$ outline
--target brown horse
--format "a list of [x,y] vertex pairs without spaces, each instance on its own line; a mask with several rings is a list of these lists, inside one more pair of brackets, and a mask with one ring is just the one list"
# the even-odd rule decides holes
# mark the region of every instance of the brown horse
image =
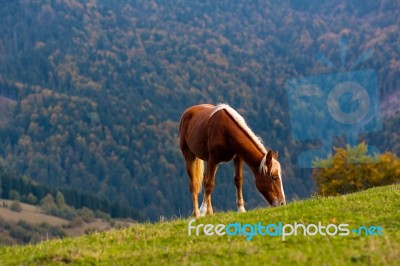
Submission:
[[[215,176],[218,164],[234,159],[236,195],[238,211],[245,212],[242,190],[242,167],[243,161],[248,165],[254,175],[257,189],[272,206],[285,205],[285,199],[281,175],[281,167],[277,160],[278,152],[267,151],[258,137],[253,133],[244,120],[235,110],[225,104],[220,104],[216,106],[208,104],[203,104],[189,107],[181,117],[179,130],[180,136],[180,147],[186,162],[186,167],[189,178],[189,184],[194,208],[193,215],[197,217],[207,214],[213,214],[213,209],[211,203],[211,194],[215,185]],[[203,202],[199,211],[198,202],[198,195],[203,184],[205,192]],[[207,162],[206,172],[203,179],[204,166],[203,161]]]

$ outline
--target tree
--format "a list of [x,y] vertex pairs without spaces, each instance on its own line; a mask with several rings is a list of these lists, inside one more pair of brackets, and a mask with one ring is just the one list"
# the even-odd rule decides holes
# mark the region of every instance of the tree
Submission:
[[55,202],[57,206],[57,207],[61,209],[65,207],[66,205],[65,201],[64,196],[60,191],[57,191]]
[[53,196],[51,194],[47,194],[41,201],[40,203],[43,208],[48,209],[48,210],[56,207],[56,204],[55,204]]
[[9,199],[18,201],[20,200],[20,196],[19,192],[16,192],[18,191],[12,189],[12,190],[9,191],[8,199],[9,197]]
[[317,168],[313,171],[313,175],[316,181],[318,193],[325,196],[330,195],[343,194],[357,191],[376,186],[392,184],[400,181],[400,159],[394,154],[390,152],[386,152],[381,155],[377,155],[371,156],[367,154],[368,150],[367,146],[363,142],[356,147],[352,148],[348,146],[346,149],[342,148],[336,148],[334,156],[330,156],[326,159],[315,160],[314,164]]

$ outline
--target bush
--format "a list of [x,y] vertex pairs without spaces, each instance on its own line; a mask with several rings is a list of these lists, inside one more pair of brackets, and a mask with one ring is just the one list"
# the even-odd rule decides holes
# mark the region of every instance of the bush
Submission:
[[110,215],[104,212],[97,210],[95,212],[95,216],[98,218],[102,219],[106,221],[110,221],[112,219]]
[[14,201],[10,206],[10,210],[17,212],[21,212],[22,211],[22,207],[20,203],[16,201]]
[[82,218],[78,216],[74,217],[74,219],[72,221],[71,220],[68,226],[70,228],[74,227],[78,227],[84,224],[84,222]]
[[26,200],[27,203],[34,205],[38,202],[37,197],[35,196],[31,193],[29,193],[25,200]]
[[95,214],[92,210],[85,207],[82,207],[84,208],[78,210],[78,213],[81,218],[86,222],[88,223],[93,221],[95,218]]
[[[362,143],[358,146],[351,149],[348,145],[346,149],[340,148],[335,148],[335,154],[325,159],[320,159],[314,162],[314,166],[321,168],[313,170],[313,175],[316,181],[317,191],[320,195],[332,195],[343,194],[363,190],[371,187],[392,184],[400,182],[400,160],[394,153],[386,152],[381,155],[369,156],[367,153],[368,150],[366,145]],[[348,163],[349,156],[354,163]]]
[[76,210],[74,208],[67,206],[66,206],[63,208],[53,207],[49,209],[46,208],[45,211],[46,213],[62,218],[66,219],[71,221],[72,220],[78,215]]

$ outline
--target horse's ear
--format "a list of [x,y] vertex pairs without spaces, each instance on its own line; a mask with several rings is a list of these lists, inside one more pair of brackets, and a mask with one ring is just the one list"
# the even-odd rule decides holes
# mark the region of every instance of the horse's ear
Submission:
[[278,158],[278,151],[275,151],[273,154],[273,158],[277,160]]
[[266,165],[269,166],[272,164],[272,159],[273,155],[271,150],[269,151],[268,152],[266,156]]

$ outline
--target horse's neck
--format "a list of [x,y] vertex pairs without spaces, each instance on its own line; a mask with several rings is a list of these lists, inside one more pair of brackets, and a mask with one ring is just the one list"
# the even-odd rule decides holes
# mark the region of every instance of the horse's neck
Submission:
[[243,129],[236,125],[235,129],[231,131],[231,139],[230,141],[233,145],[237,153],[245,162],[251,169],[253,172],[258,171],[260,163],[265,155]]

